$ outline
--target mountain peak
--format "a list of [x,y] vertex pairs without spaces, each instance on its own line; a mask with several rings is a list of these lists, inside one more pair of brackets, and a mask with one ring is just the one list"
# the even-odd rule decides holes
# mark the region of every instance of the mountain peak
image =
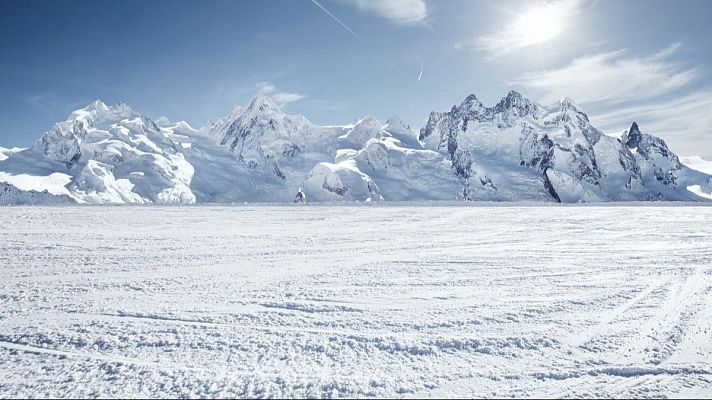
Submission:
[[507,95],[506,98],[507,99],[514,99],[519,100],[523,99],[523,95],[517,91],[515,90],[510,90]]
[[469,94],[464,100],[462,104],[467,104],[480,103],[479,100],[475,94]]
[[247,108],[248,111],[257,112],[267,112],[271,110],[276,111],[280,111],[275,101],[270,97],[266,95],[257,95],[251,102]]
[[537,105],[517,91],[511,90],[506,97],[501,100],[494,108],[499,111],[516,109],[519,115],[531,114],[536,113],[537,109]]
[[632,149],[638,147],[642,138],[642,134],[637,123],[633,122],[626,136],[626,143],[627,147]]
[[375,116],[371,115],[367,115],[357,121],[354,125],[354,128],[361,127],[366,127],[369,129],[378,127],[376,128],[380,129],[382,126],[382,124]]
[[83,110],[88,111],[93,111],[93,110],[105,112],[109,110],[109,106],[106,105],[102,100],[98,99],[96,99],[85,107],[84,106]]
[[464,100],[461,104],[460,107],[462,109],[472,110],[479,107],[482,107],[482,103],[479,100],[475,94],[469,94]]
[[392,115],[387,121],[383,129],[387,131],[406,131],[411,128],[405,124],[398,115]]
[[506,108],[518,107],[527,106],[531,106],[531,101],[523,96],[522,94],[514,90],[510,90],[506,97],[502,99],[500,103]]
[[346,127],[347,132],[338,138],[346,143],[354,149],[359,148],[370,139],[373,138],[380,137],[383,132],[383,126],[380,121],[373,116],[367,115],[357,121],[352,125]]
[[73,111],[68,120],[73,121],[80,120],[86,122],[101,120],[111,120],[129,117],[136,114],[129,106],[124,103],[120,103],[114,106],[109,106],[101,100],[97,99],[83,108]]
[[101,100],[100,99],[96,99],[83,108],[76,111],[83,111],[90,112],[95,111],[101,114],[110,112],[122,114],[123,113],[132,113],[133,109],[124,101],[121,101],[112,106],[108,105]]
[[579,109],[578,105],[570,98],[568,97],[563,97],[560,101],[560,106],[561,104],[562,108]]

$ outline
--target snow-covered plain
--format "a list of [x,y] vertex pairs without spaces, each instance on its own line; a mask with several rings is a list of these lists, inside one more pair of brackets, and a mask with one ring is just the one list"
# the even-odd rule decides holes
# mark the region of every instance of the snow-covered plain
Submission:
[[243,396],[356,397],[378,396],[537,397],[601,396],[612,397],[712,396],[712,207],[639,205],[624,206],[430,206],[394,205],[360,206],[30,207],[0,208],[0,397],[86,397],[90,396],[221,397]]

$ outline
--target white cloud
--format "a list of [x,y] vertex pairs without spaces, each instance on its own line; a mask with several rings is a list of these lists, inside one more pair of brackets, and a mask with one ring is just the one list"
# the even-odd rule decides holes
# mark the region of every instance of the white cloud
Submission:
[[688,68],[670,59],[681,44],[675,44],[655,54],[645,57],[626,57],[627,51],[623,50],[577,58],[568,65],[559,69],[529,72],[510,83],[539,92],[541,101],[553,101],[568,96],[581,103],[618,103],[637,100],[647,100],[654,97],[672,92],[685,86],[694,80],[698,74],[696,69]]
[[674,152],[681,155],[693,155],[712,156],[712,100],[712,88],[706,88],[677,98],[645,104],[626,107],[591,116],[592,123],[607,133],[618,133],[629,128],[633,121],[638,122],[643,132],[654,134],[666,140]]
[[271,97],[280,107],[285,105],[291,103],[304,99],[306,96],[302,94],[294,92],[287,92],[281,91],[273,84],[269,82],[262,82],[257,85],[257,95],[265,95]]
[[62,116],[66,113],[76,109],[87,105],[91,100],[86,98],[78,99],[68,99],[61,97],[52,91],[45,91],[26,95],[21,98],[23,102],[36,109],[49,115],[57,115]]
[[270,95],[278,104],[283,105],[301,100],[306,97],[301,94],[293,92],[276,92]]
[[277,90],[275,85],[271,83],[267,82],[261,82],[257,84],[257,94],[260,95],[269,95]]
[[578,102],[597,111],[589,114],[593,125],[610,134],[617,134],[630,127],[632,122],[638,122],[643,131],[661,137],[667,141],[673,151],[681,155],[695,155],[712,156],[712,88],[689,90],[689,86],[699,75],[698,70],[673,59],[681,45],[676,43],[651,55],[645,56],[630,56],[626,50],[591,55],[578,58],[562,68],[527,73],[510,83],[529,89],[543,102],[553,102],[567,95]]
[[425,0],[341,0],[341,3],[354,7],[361,11],[375,14],[379,16],[390,20],[400,25],[406,25],[419,23],[425,20],[428,15],[428,9]]
[[44,105],[49,102],[55,102],[58,100],[58,96],[53,92],[48,91],[25,96],[22,100],[26,103],[33,106],[40,106]]
[[521,12],[512,14],[506,18],[507,24],[496,32],[468,41],[454,44],[456,49],[471,48],[487,52],[491,57],[496,57],[514,54],[523,49],[548,42],[560,36],[572,23],[574,18],[589,1],[585,0],[557,0],[559,1],[536,2],[530,7],[525,9]]

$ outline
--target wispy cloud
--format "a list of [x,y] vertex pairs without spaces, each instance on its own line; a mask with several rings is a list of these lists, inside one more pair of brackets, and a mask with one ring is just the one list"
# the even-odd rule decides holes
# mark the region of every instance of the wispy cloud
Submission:
[[642,130],[664,138],[678,154],[687,155],[699,154],[707,156],[712,155],[712,88],[690,89],[699,75],[699,70],[676,59],[681,43],[675,43],[657,52],[646,56],[631,56],[627,50],[622,50],[581,57],[558,69],[531,72],[524,74],[508,84],[529,89],[543,102],[553,102],[567,95],[595,112],[589,114],[594,125],[610,134],[617,134],[628,128],[633,121],[639,122]]
[[360,36],[343,22],[331,12],[326,8],[318,1],[316,0],[311,0],[313,4],[314,4],[330,17],[336,22],[358,39],[360,41],[362,40]]
[[712,88],[707,88],[677,98],[625,107],[619,107],[614,110],[591,116],[592,123],[607,133],[618,133],[629,128],[631,123],[635,121],[639,123],[643,131],[662,137],[671,145],[672,150],[681,155],[693,155],[712,156],[712,100]]
[[575,18],[584,7],[592,3],[590,0],[558,0],[543,2],[533,2],[531,6],[518,13],[513,13],[505,19],[507,23],[498,30],[490,34],[478,37],[473,40],[459,42],[454,45],[456,50],[468,48],[484,51],[492,58],[515,54],[523,49],[548,42],[559,36],[572,25]]
[[524,74],[509,84],[518,85],[539,92],[541,101],[554,101],[564,96],[569,96],[581,103],[618,103],[639,100],[647,100],[660,95],[670,93],[687,85],[697,77],[698,71],[693,68],[688,68],[670,58],[681,45],[676,43],[650,56],[640,57],[627,56],[627,50],[622,50],[577,58],[568,65],[558,69],[530,72]]
[[425,0],[341,0],[341,3],[354,7],[359,10],[368,13],[374,14],[387,19],[399,25],[409,25],[421,23],[428,17],[428,8]]
[[74,99],[70,100],[61,97],[56,93],[52,91],[45,91],[43,92],[33,93],[25,95],[21,99],[24,103],[44,113],[53,114],[59,111],[64,112],[70,111],[87,105],[91,100],[87,98],[84,98],[80,100]]
[[[428,15],[428,8],[425,0],[337,0],[341,4],[355,8],[359,11],[379,16],[387,19],[399,25],[416,25],[424,22]],[[320,9],[344,29],[360,41],[362,41],[362,37],[332,12],[324,6],[320,0],[311,0],[312,3]]]
[[22,100],[24,103],[34,106],[43,106],[49,102],[54,103],[60,98],[53,92],[48,91],[44,92],[29,94],[23,97]]
[[287,92],[281,91],[273,84],[269,82],[262,82],[257,85],[257,89],[256,93],[259,95],[263,95],[270,96],[280,107],[303,99],[307,96],[296,92]]

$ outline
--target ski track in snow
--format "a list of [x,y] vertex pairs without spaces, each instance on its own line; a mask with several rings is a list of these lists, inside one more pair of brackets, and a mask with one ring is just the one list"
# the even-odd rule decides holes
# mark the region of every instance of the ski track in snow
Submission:
[[177,207],[5,207],[0,214],[0,397],[284,397],[409,397],[430,396],[487,397],[712,397],[712,207],[594,206],[429,207],[425,206],[243,206]]

